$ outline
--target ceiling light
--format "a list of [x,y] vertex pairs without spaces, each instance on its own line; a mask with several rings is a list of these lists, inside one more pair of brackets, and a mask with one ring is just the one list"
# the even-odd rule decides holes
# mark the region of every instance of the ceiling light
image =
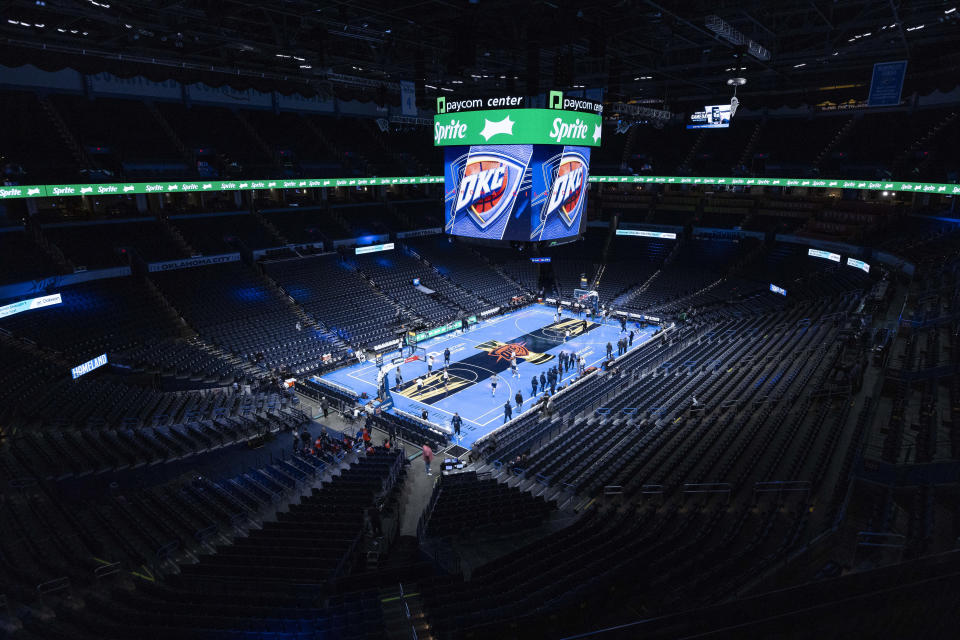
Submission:
[[800,68],[806,66],[806,63],[800,63],[792,66],[794,67],[792,68]]

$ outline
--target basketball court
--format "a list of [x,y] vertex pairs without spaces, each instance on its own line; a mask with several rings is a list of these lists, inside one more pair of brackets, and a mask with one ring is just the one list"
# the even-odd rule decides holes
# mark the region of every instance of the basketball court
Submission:
[[[558,356],[562,351],[584,357],[587,367],[599,367],[605,358],[607,342],[612,345],[616,355],[616,344],[622,335],[619,321],[615,319],[595,322],[565,310],[557,322],[555,306],[535,305],[476,324],[466,332],[456,331],[418,344],[419,359],[398,365],[389,362],[400,354],[396,351],[384,353],[384,366],[387,370],[393,399],[397,408],[419,416],[426,408],[430,421],[448,427],[455,411],[463,418],[462,442],[471,443],[504,423],[504,402],[510,401],[514,418],[519,416],[514,398],[518,390],[523,394],[522,411],[528,411],[542,394],[538,376],[558,364]],[[365,392],[371,397],[376,395],[378,368],[369,361],[335,371],[321,378],[361,393]],[[629,322],[626,330],[634,330],[633,350],[651,338],[656,327],[641,328],[634,322]],[[576,367],[572,366],[560,378],[558,387],[578,377]],[[445,348],[450,350],[449,378],[445,384],[442,376]],[[510,360],[512,352],[516,353],[518,376],[511,373]],[[538,395],[533,398],[531,380],[536,375],[538,379]],[[436,359],[431,373],[423,358],[430,355]],[[398,389],[395,378],[397,365],[401,369],[403,382]],[[418,388],[417,377],[424,380],[423,388]],[[498,381],[495,394],[492,383],[494,377]]]

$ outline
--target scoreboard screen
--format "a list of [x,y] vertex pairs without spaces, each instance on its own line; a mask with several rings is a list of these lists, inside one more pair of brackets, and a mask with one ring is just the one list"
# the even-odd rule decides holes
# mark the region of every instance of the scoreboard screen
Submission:
[[579,236],[585,221],[590,154],[589,146],[525,145],[482,145],[445,147],[445,232],[454,235],[497,240],[534,241],[562,239]]
[[448,234],[481,239],[531,242],[572,240],[580,236],[585,223],[591,147],[600,147],[602,134],[602,103],[551,91],[544,108],[528,108],[522,97],[438,99],[434,127],[434,144],[444,150],[445,230]]

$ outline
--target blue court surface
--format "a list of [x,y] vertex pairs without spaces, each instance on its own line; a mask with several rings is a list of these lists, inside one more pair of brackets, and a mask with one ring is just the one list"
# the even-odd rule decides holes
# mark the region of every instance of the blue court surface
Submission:
[[[453,412],[458,412],[463,420],[462,441],[469,444],[504,424],[504,403],[509,399],[514,419],[518,414],[514,397],[519,389],[523,396],[523,411],[529,410],[542,394],[539,376],[558,364],[557,356],[563,351],[584,357],[587,368],[599,365],[605,358],[607,342],[613,345],[613,354],[617,355],[617,342],[622,335],[619,320],[608,319],[605,324],[595,323],[565,311],[557,323],[555,306],[535,305],[476,324],[464,333],[457,331],[420,343],[424,350],[417,353],[422,357],[432,355],[435,359],[432,372],[428,372],[428,363],[421,359],[400,364],[403,382],[398,389],[395,376],[397,366],[389,362],[400,354],[396,351],[383,354],[394,404],[400,409],[419,416],[423,409],[427,409],[430,421],[449,427]],[[368,360],[321,377],[356,391],[375,396],[378,367]],[[653,335],[654,327],[639,328],[635,322],[629,322],[626,328],[635,332],[631,350],[639,347]],[[451,352],[446,385],[442,376],[445,348]],[[576,367],[572,366],[564,374],[557,386],[577,377]],[[517,352],[518,375],[513,375],[510,364],[510,352]],[[531,378],[538,377],[538,393],[533,398]],[[422,389],[417,384],[418,376],[425,380]],[[494,394],[492,381],[495,376],[498,384]],[[568,329],[571,336],[563,342]]]

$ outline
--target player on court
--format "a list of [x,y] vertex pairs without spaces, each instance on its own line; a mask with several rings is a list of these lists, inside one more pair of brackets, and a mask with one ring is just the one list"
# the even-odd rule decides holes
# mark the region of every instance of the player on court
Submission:
[[513,377],[519,378],[519,374],[517,362],[516,353],[512,351],[510,362],[511,371]]
[[495,373],[491,378],[491,382],[492,396],[495,397],[498,383],[498,377]]

